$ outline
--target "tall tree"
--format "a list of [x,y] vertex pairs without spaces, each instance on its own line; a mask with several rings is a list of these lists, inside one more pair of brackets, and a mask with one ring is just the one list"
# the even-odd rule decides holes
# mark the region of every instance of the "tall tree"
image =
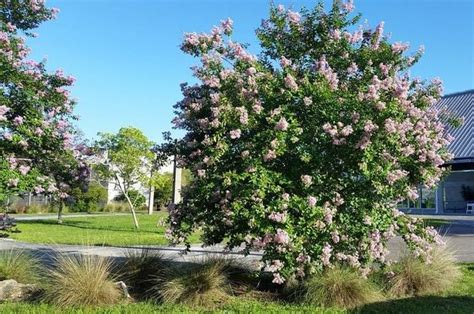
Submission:
[[122,192],[128,204],[132,214],[134,225],[138,230],[139,227],[134,204],[130,197],[129,192],[134,186],[139,185],[148,187],[150,184],[150,176],[153,165],[155,155],[152,151],[152,143],[139,129],[131,127],[123,127],[116,134],[106,133],[99,133],[100,138],[95,145],[96,150],[99,152],[101,160],[95,169],[100,176],[106,179],[114,181],[116,185]]
[[79,154],[74,146],[73,139],[76,131],[71,122],[77,118],[72,114],[75,103],[70,98],[68,88],[75,82],[72,76],[65,76],[62,70],[51,73],[46,70],[45,62],[37,62],[28,59],[29,50],[21,35],[33,36],[32,30],[42,22],[52,19],[59,10],[44,7],[44,1],[34,0],[7,0],[1,2],[0,9],[0,168],[0,202],[7,200],[10,195],[27,191],[54,194],[63,199],[68,196],[61,188],[62,180],[51,174],[57,165],[68,159],[68,171],[74,172],[85,165],[76,160]]

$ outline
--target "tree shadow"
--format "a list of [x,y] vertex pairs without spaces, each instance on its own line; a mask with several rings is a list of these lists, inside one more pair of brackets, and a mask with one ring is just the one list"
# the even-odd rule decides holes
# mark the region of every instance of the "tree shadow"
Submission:
[[351,313],[414,313],[418,314],[445,313],[467,313],[471,314],[474,313],[474,295],[472,296],[448,296],[444,297],[440,296],[423,296],[392,300],[367,304],[362,307],[352,311]]

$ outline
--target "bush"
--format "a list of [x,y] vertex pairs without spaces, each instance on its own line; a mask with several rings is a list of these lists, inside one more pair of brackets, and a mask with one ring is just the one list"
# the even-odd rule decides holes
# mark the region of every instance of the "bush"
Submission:
[[[145,196],[138,191],[131,189],[128,191],[128,195],[132,203],[134,204],[135,208],[139,208],[145,206],[146,202],[146,200]],[[123,193],[115,197],[115,201],[126,202],[126,199]]]
[[131,209],[129,209],[129,205],[123,202],[112,202],[108,204],[103,208],[102,209],[103,212],[127,212]]
[[361,276],[357,270],[346,267],[336,267],[327,269],[321,274],[309,278],[300,286],[295,289],[294,293],[296,297],[306,303],[317,306],[348,308],[354,308],[370,302],[376,301],[381,299],[381,293],[376,288],[374,284],[367,279]]
[[79,188],[74,188],[71,194],[73,200],[72,205],[75,211],[88,212],[93,212],[98,211],[106,205],[108,198],[107,189],[101,185],[97,183],[90,183],[86,192]]
[[158,174],[154,175],[153,180],[153,184],[155,189],[154,192],[154,200],[158,207],[158,209],[168,204],[172,200],[173,180],[173,173],[165,173],[163,174]]
[[34,204],[34,203],[30,205],[18,204],[13,205],[9,208],[9,212],[17,214],[36,214],[53,212],[54,211],[54,207],[52,205],[48,204]]
[[433,259],[429,264],[412,255],[408,255],[404,257],[398,262],[392,265],[389,275],[393,275],[388,281],[388,290],[389,294],[399,297],[406,296],[414,296],[432,294],[445,291],[449,288],[460,278],[461,274],[459,266],[455,262],[455,257],[445,249],[436,249],[433,255]]
[[114,304],[120,300],[122,293],[119,287],[113,281],[111,274],[112,265],[109,260],[102,257],[87,255],[76,256],[68,255],[60,255],[56,260],[54,266],[48,272],[48,283],[45,290],[45,296],[46,300],[54,304],[62,306],[94,306]]
[[218,259],[210,259],[201,264],[177,268],[169,267],[163,276],[156,277],[154,281],[154,286],[151,290],[152,294],[156,299],[166,303],[171,303],[175,304],[180,303],[193,306],[214,306],[220,303],[224,303],[228,301],[230,297],[230,284],[226,272],[226,263]]
[[37,281],[40,270],[39,263],[35,257],[28,253],[22,250],[2,250],[0,253],[0,281],[11,279],[15,280],[21,283],[32,283]]
[[130,288],[130,292],[136,295],[139,295],[143,297],[147,296],[150,289],[152,289],[155,278],[163,276],[166,263],[162,253],[155,250],[147,249],[143,249],[139,251],[131,251],[127,252],[123,263],[119,264],[117,277],[126,283]]
[[409,248],[422,254],[430,251],[423,248],[436,243],[438,235],[435,230],[425,229],[421,222],[400,213],[394,206],[395,199],[418,199],[417,187],[423,184],[433,188],[446,169],[438,167],[452,158],[447,149],[450,139],[444,131],[443,117],[429,108],[441,97],[441,81],[418,82],[405,74],[421,56],[421,52],[408,53],[406,44],[393,43],[384,35],[382,22],[373,30],[356,28],[360,17],[352,13],[352,4],[336,0],[327,13],[321,5],[298,12],[272,5],[269,16],[257,31],[261,52],[258,57],[251,54],[245,46],[231,39],[232,21],[227,19],[214,28],[211,34],[186,33],[181,48],[186,53],[197,58],[202,62],[193,69],[197,84],[182,85],[183,99],[176,104],[175,126],[186,132],[181,141],[169,143],[178,156],[180,166],[190,169],[196,179],[183,191],[183,201],[170,211],[170,236],[175,243],[187,242],[190,235],[199,229],[204,243],[210,245],[223,242],[231,248],[245,245],[246,250],[259,249],[263,251],[262,260],[274,269],[274,283],[281,284],[295,275],[308,273],[312,269],[328,268],[339,262],[338,256],[354,267],[375,267],[386,262],[388,239],[398,235],[404,236]]

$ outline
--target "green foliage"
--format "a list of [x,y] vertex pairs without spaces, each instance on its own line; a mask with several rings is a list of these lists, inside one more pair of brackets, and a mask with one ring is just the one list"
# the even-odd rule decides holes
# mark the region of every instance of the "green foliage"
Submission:
[[422,51],[407,53],[408,46],[402,43],[391,43],[381,23],[373,30],[358,26],[360,15],[351,14],[351,5],[335,0],[333,6],[325,11],[323,4],[296,12],[281,6],[270,5],[270,15],[257,31],[261,53],[257,56],[252,55],[245,44],[237,43],[232,37],[232,21],[224,20],[209,34],[187,33],[183,41],[182,50],[202,62],[192,70],[199,84],[182,85],[183,99],[176,104],[175,126],[187,133],[175,146],[180,165],[191,170],[196,178],[184,191],[183,202],[170,211],[170,238],[173,243],[187,243],[186,236],[197,230],[202,230],[204,244],[222,243],[231,248],[244,246],[247,252],[256,249],[263,250],[263,262],[273,272],[275,284],[281,284],[296,274],[303,277],[340,263],[364,270],[386,264],[388,239],[401,234],[410,249],[423,259],[428,259],[430,251],[425,247],[436,246],[440,239],[435,229],[425,228],[420,222],[398,211],[394,205],[398,199],[417,199],[417,188],[421,183],[433,188],[445,170],[440,166],[451,158],[446,146],[451,140],[445,133],[442,119],[430,108],[442,95],[441,81],[423,82],[406,75],[421,56]]
[[72,186],[81,184],[87,173],[87,168],[81,159],[83,146],[78,145],[78,132],[73,123],[77,119],[73,112],[75,102],[70,98],[68,89],[76,79],[70,76],[65,76],[61,70],[51,73],[47,71],[45,62],[37,62],[27,59],[29,52],[22,35],[31,36],[30,30],[39,26],[42,22],[53,18],[58,11],[46,7],[43,1],[13,1],[2,1],[0,8],[0,31],[3,38],[0,42],[0,79],[3,87],[0,96],[0,168],[0,205],[11,195],[27,192],[52,194],[62,199],[66,198]]
[[113,213],[116,212],[127,212],[129,211],[129,207],[127,203],[121,202],[111,202],[108,204],[103,208],[102,207],[102,211],[107,212]]
[[120,299],[122,293],[118,285],[114,283],[111,277],[111,272],[112,266],[109,260],[102,257],[87,255],[76,256],[72,255],[61,255],[56,258],[54,266],[48,270],[47,277],[47,284],[45,287],[45,299],[53,304],[64,306],[95,306],[116,304]]
[[193,175],[191,170],[186,168],[183,168],[182,171],[182,177],[181,175],[182,185],[184,187],[190,185],[194,179]]
[[[146,202],[146,197],[138,191],[133,189],[129,189],[127,193],[133,205],[137,208],[139,208],[145,206]],[[115,198],[115,201],[123,202],[127,202],[124,194],[122,193]]]
[[86,191],[83,191],[83,189],[77,187],[73,189],[71,193],[72,199],[72,206],[75,211],[88,212],[92,212],[99,211],[106,205],[108,196],[107,189],[98,183],[93,182],[89,184]]
[[123,127],[116,134],[104,133],[99,133],[100,138],[95,144],[95,149],[104,154],[104,160],[96,169],[98,174],[103,178],[116,180],[118,175],[123,181],[124,188],[126,192],[136,183],[148,184],[152,161],[154,156],[151,150],[152,144],[144,134],[139,129],[131,127]]
[[167,205],[172,199],[173,183],[173,173],[166,173],[162,174],[158,173],[153,176],[153,181],[152,183],[155,189],[154,194],[154,198],[155,202],[160,207]]
[[40,278],[41,270],[38,260],[34,256],[27,252],[22,250],[15,250],[0,250],[0,281],[11,279],[15,280],[21,283],[34,283]]

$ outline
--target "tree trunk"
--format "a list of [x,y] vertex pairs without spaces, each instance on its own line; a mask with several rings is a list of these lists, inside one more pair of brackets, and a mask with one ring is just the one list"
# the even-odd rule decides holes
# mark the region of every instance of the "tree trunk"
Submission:
[[122,184],[118,175],[117,173],[115,176],[118,184],[120,188],[126,199],[132,214],[133,220],[134,225],[136,229],[139,229],[139,226],[134,206],[129,197],[127,192],[125,188]]
[[61,200],[59,201],[58,218],[58,224],[62,224],[63,223],[63,219],[62,215],[63,211],[63,201]]
[[151,185],[149,191],[149,193],[148,214],[151,215],[153,214],[154,202],[154,187],[155,186]]

